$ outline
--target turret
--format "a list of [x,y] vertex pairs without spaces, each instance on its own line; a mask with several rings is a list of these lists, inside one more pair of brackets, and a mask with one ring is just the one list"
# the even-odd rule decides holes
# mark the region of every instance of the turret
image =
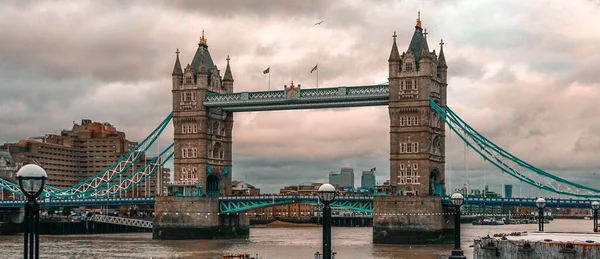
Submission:
[[176,59],[174,67],[172,74],[173,84],[173,89],[177,89],[180,87],[179,86],[183,84],[183,71],[180,63],[179,56],[179,49],[177,49],[176,54]]
[[447,66],[443,50],[443,44],[444,46],[443,38],[440,42],[440,51],[439,56],[437,62],[437,75],[442,81],[442,82],[447,84],[447,70],[448,66]]
[[389,78],[397,77],[399,75],[400,71],[401,63],[402,61],[400,57],[396,42],[396,38],[397,36],[395,31],[394,30],[393,39],[393,43],[389,59],[388,58],[389,68]]
[[229,54],[227,57],[227,65],[225,73],[222,81],[223,88],[226,94],[227,93],[233,93],[233,84],[234,80],[232,74],[229,62],[230,61]]
[[421,57],[419,61],[418,67],[419,69],[419,74],[424,75],[429,75],[433,76],[434,71],[435,69],[431,66],[434,62],[432,53],[429,52],[429,50],[426,35],[427,35],[427,31],[428,30],[424,29],[422,40],[421,51]]

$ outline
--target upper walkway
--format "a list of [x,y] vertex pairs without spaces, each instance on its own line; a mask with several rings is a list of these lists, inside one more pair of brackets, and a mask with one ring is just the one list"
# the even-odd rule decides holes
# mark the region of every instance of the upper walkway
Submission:
[[282,90],[255,92],[246,92],[227,94],[208,93],[203,103],[204,106],[212,108],[219,108],[224,111],[237,112],[263,111],[282,110],[305,109],[330,108],[389,105],[389,88],[387,84],[381,85],[351,86],[342,86],[330,88],[319,88],[301,89],[301,87],[287,86]]

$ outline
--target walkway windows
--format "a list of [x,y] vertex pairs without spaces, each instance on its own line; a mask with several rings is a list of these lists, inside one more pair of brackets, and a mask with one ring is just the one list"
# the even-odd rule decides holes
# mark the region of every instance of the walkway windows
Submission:
[[400,153],[404,154],[407,153],[418,153],[419,151],[419,143],[417,142],[413,142],[410,141],[406,142],[400,143]]
[[399,121],[400,126],[418,126],[419,124],[419,116],[400,116]]

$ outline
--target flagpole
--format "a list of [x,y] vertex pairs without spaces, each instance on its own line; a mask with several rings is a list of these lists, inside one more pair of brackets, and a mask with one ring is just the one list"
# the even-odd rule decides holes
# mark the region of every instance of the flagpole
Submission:
[[319,63],[317,63],[317,91],[319,91]]

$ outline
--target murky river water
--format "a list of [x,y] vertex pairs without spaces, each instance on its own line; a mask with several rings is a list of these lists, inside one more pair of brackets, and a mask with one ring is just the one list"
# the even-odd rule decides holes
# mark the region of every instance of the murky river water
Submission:
[[[41,236],[40,241],[41,258],[193,258],[220,259],[223,254],[245,252],[258,255],[264,259],[282,259],[311,258],[314,253],[321,250],[321,228],[313,227],[299,228],[251,228],[249,239],[237,240],[196,240],[174,241],[152,240],[150,233],[58,236]],[[447,257],[452,249],[452,245],[418,246],[386,245],[372,245],[372,228],[333,228],[332,233],[333,250],[337,252],[336,258],[342,259],[351,258],[369,259],[374,258],[438,259]],[[493,226],[473,226],[469,224],[462,224],[462,247],[468,258],[472,258],[472,248],[469,248],[475,238],[495,233],[507,233],[517,231],[537,232],[537,224]],[[592,232],[592,220],[555,220],[545,226],[546,232]],[[0,236],[0,258],[22,258],[22,234],[12,236]]]

